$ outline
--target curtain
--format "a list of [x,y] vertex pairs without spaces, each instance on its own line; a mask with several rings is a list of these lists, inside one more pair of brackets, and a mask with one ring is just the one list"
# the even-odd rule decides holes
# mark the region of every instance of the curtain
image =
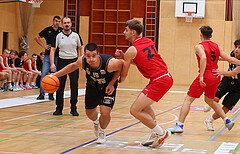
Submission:
[[33,10],[32,4],[30,4],[25,2],[21,2],[19,3],[20,13],[21,21],[24,35],[23,33],[23,35],[20,39],[20,45],[21,49],[26,51],[29,52],[29,47],[28,34],[30,26],[32,21],[33,14],[34,8]]

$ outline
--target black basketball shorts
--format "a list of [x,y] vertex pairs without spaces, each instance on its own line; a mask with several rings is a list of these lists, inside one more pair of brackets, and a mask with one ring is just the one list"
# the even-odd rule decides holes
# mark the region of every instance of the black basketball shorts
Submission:
[[113,108],[115,102],[115,98],[116,94],[117,84],[115,84],[114,87],[115,88],[114,92],[110,95],[109,95],[105,93],[106,87],[103,88],[90,86],[86,86],[85,103],[85,109],[93,109],[99,105],[99,106],[102,105],[109,106],[107,107]]

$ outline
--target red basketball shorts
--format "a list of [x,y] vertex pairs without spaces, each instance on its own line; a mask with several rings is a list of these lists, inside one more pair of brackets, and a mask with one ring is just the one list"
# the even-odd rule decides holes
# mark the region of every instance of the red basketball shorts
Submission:
[[192,97],[195,98],[199,98],[203,93],[204,92],[205,92],[205,96],[206,96],[211,99],[214,99],[218,86],[220,82],[220,79],[222,78],[215,76],[217,75],[208,75],[210,76],[204,75],[207,77],[204,77],[204,81],[206,84],[206,86],[205,87],[201,87],[200,83],[199,82],[199,76],[195,79],[191,85],[187,94]]
[[143,91],[142,90],[143,94],[144,94],[149,98],[157,102],[163,97],[172,86],[173,84],[173,80],[170,74],[171,73],[166,73],[168,74],[165,74],[153,80],[152,79]]

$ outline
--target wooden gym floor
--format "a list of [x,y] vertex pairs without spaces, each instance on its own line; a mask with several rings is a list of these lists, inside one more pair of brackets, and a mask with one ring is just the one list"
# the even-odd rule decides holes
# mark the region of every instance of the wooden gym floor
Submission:
[[[69,98],[65,98],[65,107],[61,116],[53,116],[52,114],[55,109],[55,101],[48,101],[25,105],[3,108],[0,109],[0,153],[21,153],[25,154],[34,153],[58,153],[91,154],[89,153],[119,154],[126,153],[137,154],[141,152],[142,154],[163,153],[229,153],[238,153],[240,139],[239,124],[240,104],[236,105],[233,111],[227,114],[229,118],[234,119],[235,123],[234,128],[230,131],[224,128],[223,121],[220,119],[214,122],[215,131],[207,131],[203,121],[213,113],[213,111],[206,113],[202,111],[205,104],[202,97],[196,100],[192,105],[191,111],[186,120],[183,134],[173,134],[169,140],[160,148],[143,147],[138,144],[148,136],[150,130],[129,114],[129,108],[144,86],[144,85],[133,86],[129,85],[120,85],[117,94],[115,105],[111,113],[112,119],[106,131],[107,135],[107,142],[104,144],[95,144],[96,137],[94,135],[92,122],[87,117],[84,111],[84,96],[79,96],[78,109],[80,116],[75,118],[69,114]],[[172,127],[178,119],[179,111],[185,97],[188,86],[173,86],[170,91],[159,102],[154,104],[153,106],[158,123],[164,128]],[[0,103],[7,103],[15,100],[26,99],[30,99],[34,100],[38,94],[39,89],[17,92],[8,92],[0,93],[1,98]],[[80,84],[80,88],[84,90],[84,84]]]

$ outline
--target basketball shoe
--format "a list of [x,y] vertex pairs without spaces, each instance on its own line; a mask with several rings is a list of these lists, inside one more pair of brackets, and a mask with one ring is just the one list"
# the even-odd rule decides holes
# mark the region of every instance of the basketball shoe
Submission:
[[97,144],[102,144],[106,142],[106,136],[105,131],[101,131],[101,133],[99,130],[98,135],[98,139],[96,141]]
[[229,119],[228,118],[225,124],[225,125],[228,129],[230,131],[234,125],[235,124],[234,121],[232,121]]
[[166,129],[169,131],[173,134],[176,133],[183,133],[183,125],[178,125],[178,123],[176,123],[176,125],[174,127]]
[[171,137],[171,132],[167,130],[166,129],[163,135],[158,135],[157,133],[154,141],[152,144],[152,147],[158,147],[162,145],[168,138],[169,140],[170,135]]
[[203,111],[205,112],[209,112],[211,109],[211,108],[207,103],[204,107]]
[[213,126],[213,122],[208,120],[207,119],[204,123],[206,126],[208,131],[214,131],[215,130]]
[[155,132],[151,132],[147,139],[141,143],[141,145],[146,146],[152,145],[156,137],[156,133]]

